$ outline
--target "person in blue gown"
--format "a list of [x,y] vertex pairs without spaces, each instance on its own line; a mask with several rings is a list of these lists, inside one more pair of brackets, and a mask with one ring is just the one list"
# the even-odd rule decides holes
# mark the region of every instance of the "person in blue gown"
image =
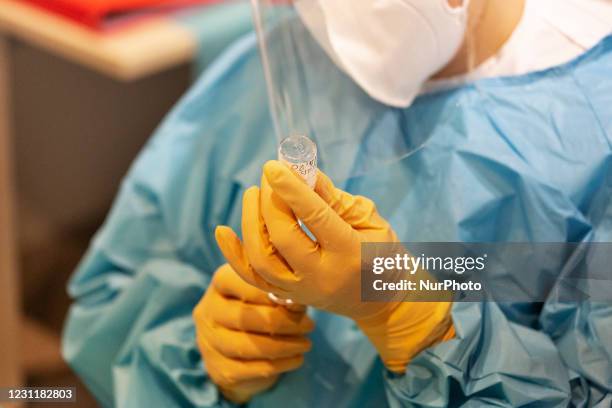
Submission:
[[[225,262],[213,238],[216,225],[229,225],[239,232],[243,191],[259,183],[263,163],[275,157],[275,144],[255,35],[243,37],[209,68],[167,117],[139,155],[123,181],[113,208],[69,284],[69,295],[74,299],[64,331],[63,355],[103,406],[218,407],[231,406],[208,376],[196,342],[192,312],[209,285],[215,270]],[[408,108],[386,108],[366,117],[378,126],[364,126],[365,140],[386,132],[385,123],[402,124],[402,132],[427,134],[427,143],[410,155],[335,180],[342,190],[370,197],[402,241],[523,242],[604,242],[612,240],[612,38],[607,38],[585,54],[565,65],[517,77],[484,79],[457,88],[421,96]],[[564,302],[541,292],[542,303],[457,302],[451,312],[456,337],[420,352],[401,376],[386,370],[373,347],[351,319],[313,309],[309,312],[316,324],[303,367],[284,375],[273,388],[250,399],[249,406],[262,407],[496,406],[501,407],[540,406],[612,407],[612,303],[590,301]],[[335,106],[332,99],[319,98],[316,103],[338,115],[358,115],[354,107]],[[332,163],[321,162],[324,172]]]

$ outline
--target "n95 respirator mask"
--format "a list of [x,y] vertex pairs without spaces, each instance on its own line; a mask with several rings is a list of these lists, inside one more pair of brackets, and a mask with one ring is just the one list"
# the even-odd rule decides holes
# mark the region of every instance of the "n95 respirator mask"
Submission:
[[458,7],[451,7],[446,0],[297,0],[294,4],[301,19],[311,34],[339,68],[347,74],[371,97],[387,105],[398,107],[408,107],[418,94],[424,82],[450,62],[462,43],[466,32],[469,0]]

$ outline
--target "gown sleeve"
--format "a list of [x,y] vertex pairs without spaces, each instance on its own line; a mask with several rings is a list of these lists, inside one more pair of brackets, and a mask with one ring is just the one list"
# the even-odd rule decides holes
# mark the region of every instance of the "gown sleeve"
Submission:
[[[596,209],[591,217],[594,226],[589,235],[589,241],[594,242],[590,252],[590,265],[601,265],[589,268],[588,264],[584,266],[583,276],[590,279],[580,279],[582,293],[589,294],[588,298],[578,302],[565,302],[562,296],[550,297],[544,305],[539,319],[541,326],[555,344],[569,372],[572,391],[572,405],[578,407],[588,406],[599,407],[612,407],[612,305],[609,294],[612,290],[609,270],[601,266],[609,265],[609,244],[612,240],[612,172],[608,172],[607,182],[600,183],[597,192],[591,201],[592,208]],[[597,243],[606,243],[600,247]]]
[[[74,299],[64,332],[63,353],[66,359],[87,385],[103,406],[116,407],[153,406],[177,407],[182,406],[220,407],[227,405],[207,376],[196,345],[192,310],[203,294],[215,269],[220,261],[211,242],[207,247],[210,252],[193,255],[175,243],[176,231],[168,229],[164,206],[173,206],[178,203],[163,202],[168,197],[160,192],[172,186],[148,176],[155,167],[162,173],[164,152],[154,146],[149,146],[123,183],[119,196],[105,225],[97,235],[69,285],[69,294]],[[177,196],[184,196],[186,192],[177,192]]]
[[[601,292],[609,289],[609,275],[599,276],[602,271],[588,268],[583,273],[582,284],[590,285],[584,293],[592,295],[591,299],[568,301],[570,297],[551,294],[542,305],[535,325],[518,324],[507,317],[519,313],[524,304],[499,304],[492,302],[455,304],[452,313],[457,335],[454,339],[424,351],[411,362],[403,376],[386,375],[387,394],[392,406],[422,406],[435,407],[458,406],[470,407],[483,406],[515,407],[519,406],[612,407],[612,305],[609,301],[609,294]],[[593,227],[583,242],[592,242],[605,263],[609,256],[604,247],[597,247],[597,242],[612,242],[612,204],[609,187],[601,187],[592,202],[600,211],[588,215]],[[592,285],[604,288],[599,290]]]
[[493,302],[456,303],[453,307],[452,316],[456,331],[456,338],[426,350],[418,355],[408,366],[404,375],[398,376],[386,373],[387,396],[392,407],[409,406],[443,407],[452,406],[470,407],[485,406],[507,407],[528,406],[546,402],[546,406],[567,406],[571,392],[569,384],[570,374],[562,359],[558,349],[546,333],[509,321],[498,305]]
[[545,304],[540,320],[544,329],[550,336],[567,368],[572,392],[572,406],[581,407],[607,407],[612,406],[612,305],[608,303],[588,301],[578,303],[550,301]]
[[245,105],[265,98],[265,87],[255,87],[253,99],[234,97],[243,93],[245,81],[253,83],[259,72],[254,36],[248,36],[234,46],[204,74],[175,108],[143,149],[122,183],[112,209],[70,282],[68,290],[73,302],[64,331],[62,352],[65,358],[104,407],[124,407],[147,406],[182,407],[186,406],[213,407],[229,406],[208,377],[196,345],[192,311],[205,291],[213,273],[224,262],[214,240],[214,226],[224,224],[237,228],[240,222],[241,198],[245,185],[257,181],[264,158],[262,152],[274,152],[273,146],[265,143],[241,143],[234,135],[248,135],[249,127],[261,123],[255,132],[267,133],[268,111],[248,109]]

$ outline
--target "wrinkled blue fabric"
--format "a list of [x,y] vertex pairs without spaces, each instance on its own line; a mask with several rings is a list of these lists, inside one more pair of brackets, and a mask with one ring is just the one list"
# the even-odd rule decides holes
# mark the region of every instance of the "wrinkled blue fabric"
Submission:
[[[255,38],[249,35],[235,44],[205,73],[162,124],[129,171],[112,210],[70,283],[69,291],[74,300],[65,329],[63,355],[104,406],[185,406],[218,407],[229,405],[208,378],[195,342],[191,313],[223,259],[214,241],[214,228],[223,223],[239,230],[242,191],[259,181],[262,164],[275,156],[275,144]],[[566,65],[525,76],[482,80],[453,90],[420,97],[410,109],[380,112],[400,119],[406,132],[428,132],[428,142],[412,155],[340,182],[343,189],[372,198],[403,241],[531,242],[612,241],[612,41],[610,37],[583,56]],[[248,406],[265,407],[497,406],[610,407],[612,396],[612,305],[589,302],[562,303],[552,299],[542,304],[456,303],[451,311],[458,337],[421,352],[400,377],[385,370],[365,336],[348,319],[312,310],[317,327],[312,335],[313,347],[301,369],[283,376],[275,388],[254,398]],[[385,132],[384,119],[369,126],[370,132]]]

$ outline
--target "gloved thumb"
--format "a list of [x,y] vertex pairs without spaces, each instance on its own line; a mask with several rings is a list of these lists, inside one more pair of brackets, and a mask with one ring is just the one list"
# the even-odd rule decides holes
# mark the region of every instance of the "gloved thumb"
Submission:
[[264,165],[263,172],[266,179],[273,191],[293,212],[307,227],[316,238],[321,247],[331,247],[335,245],[344,245],[348,240],[352,239],[355,232],[350,225],[339,216],[330,206],[327,202],[300,180],[298,175],[294,174],[288,167],[277,161],[271,160]]

